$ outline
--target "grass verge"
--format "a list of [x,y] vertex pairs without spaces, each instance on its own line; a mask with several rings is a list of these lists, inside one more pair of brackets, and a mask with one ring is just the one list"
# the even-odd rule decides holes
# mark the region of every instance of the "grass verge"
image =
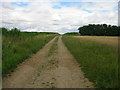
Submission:
[[77,38],[64,36],[62,39],[64,43],[69,50],[80,64],[82,69],[84,72],[86,77],[91,81],[98,87],[107,88],[117,88],[118,86],[118,55],[117,48],[106,45],[101,44],[86,40],[84,40]]
[[47,43],[56,36],[54,35],[32,35],[32,36],[28,34],[27,33],[27,37],[25,34],[25,37],[21,36],[20,37],[8,36],[9,37],[3,36],[2,53],[2,76],[5,76],[14,70],[17,66],[17,65],[27,58],[32,54],[37,52],[40,49]]

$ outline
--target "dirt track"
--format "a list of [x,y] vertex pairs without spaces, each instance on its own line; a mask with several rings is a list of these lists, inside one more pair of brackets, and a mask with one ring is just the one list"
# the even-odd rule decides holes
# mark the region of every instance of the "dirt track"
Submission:
[[18,66],[18,68],[9,76],[3,79],[3,88],[90,88],[94,87],[92,83],[88,81],[88,79],[84,77],[84,75],[80,68],[80,66],[64,45],[61,39],[61,35],[58,40],[58,48],[54,54],[49,57],[48,58],[48,53],[51,46],[52,46],[55,39],[55,38],[52,40],[39,51],[35,54],[31,56],[32,57],[28,59],[24,62]]

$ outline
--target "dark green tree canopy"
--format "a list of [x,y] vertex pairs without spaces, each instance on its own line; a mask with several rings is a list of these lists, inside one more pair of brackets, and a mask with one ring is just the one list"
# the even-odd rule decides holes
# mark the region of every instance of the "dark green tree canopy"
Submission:
[[81,27],[78,28],[80,34],[83,35],[97,36],[119,36],[120,34],[120,26],[115,26],[104,24],[91,24]]
[[2,29],[2,34],[6,36],[10,35],[9,36],[11,35],[12,36],[19,36],[20,32],[20,30],[16,28],[11,29],[11,30],[3,27],[1,28],[0,29],[1,31]]

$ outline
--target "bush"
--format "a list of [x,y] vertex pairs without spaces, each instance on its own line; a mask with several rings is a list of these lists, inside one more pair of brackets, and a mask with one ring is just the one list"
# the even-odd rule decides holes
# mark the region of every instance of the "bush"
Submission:
[[14,28],[10,30],[9,33],[11,36],[19,36],[20,34],[20,30],[16,28]]

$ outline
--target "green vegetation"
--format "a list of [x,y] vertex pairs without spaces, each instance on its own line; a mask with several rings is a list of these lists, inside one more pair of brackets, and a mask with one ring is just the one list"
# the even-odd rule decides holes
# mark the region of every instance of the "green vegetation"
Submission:
[[72,36],[79,35],[79,33],[77,32],[67,32],[69,33],[65,33],[64,35],[68,35]]
[[104,24],[100,24],[96,25],[94,24],[91,24],[78,28],[80,34],[83,35],[97,36],[119,36],[120,32],[120,25],[119,27],[117,26],[113,26]]
[[2,30],[2,35],[3,33],[2,37],[3,39],[2,48],[2,70],[3,72],[2,73],[4,77],[6,75],[15,69],[19,63],[20,63],[27,58],[32,54],[37,52],[40,49],[47,43],[57,35],[52,33],[45,33],[29,32],[21,32],[16,28],[15,28],[11,30],[5,28],[1,28],[0,30]]
[[59,33],[51,32],[20,32],[20,30],[16,28],[11,29],[11,30],[3,27],[1,29],[0,27],[0,32],[1,30],[3,35],[8,37],[9,36],[13,36],[11,37],[15,36],[13,37],[18,36],[16,37],[21,36],[25,36],[26,37],[31,36],[40,35],[53,34],[57,34]]
[[106,45],[105,45],[90,41],[81,39],[68,36],[64,36],[62,39],[65,44],[69,50],[80,64],[82,69],[84,72],[86,77],[90,79],[89,80],[93,82],[97,87],[108,88],[117,88],[118,86],[118,55],[117,48]]
[[55,40],[48,53],[48,56],[51,56],[54,52],[55,54],[55,50],[56,51],[58,47],[57,43],[58,41],[58,36]]
[[0,81],[1,86],[2,84],[2,33],[0,29],[0,78],[1,76]]

